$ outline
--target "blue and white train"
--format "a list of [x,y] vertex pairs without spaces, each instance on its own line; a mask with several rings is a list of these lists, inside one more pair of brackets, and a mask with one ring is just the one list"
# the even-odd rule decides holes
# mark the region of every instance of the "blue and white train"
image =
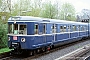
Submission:
[[90,28],[89,30],[90,26],[89,26],[90,24],[88,23],[79,22],[67,21],[63,20],[49,19],[42,18],[38,17],[26,16],[16,16],[14,17],[10,17],[8,20],[8,45],[10,49],[14,49],[16,51],[20,51],[18,52],[25,51],[30,51],[31,56],[34,52],[35,51],[50,49],[54,47],[55,46],[60,45],[64,45],[64,44],[80,40],[83,38],[88,38],[86,37],[90,36]]

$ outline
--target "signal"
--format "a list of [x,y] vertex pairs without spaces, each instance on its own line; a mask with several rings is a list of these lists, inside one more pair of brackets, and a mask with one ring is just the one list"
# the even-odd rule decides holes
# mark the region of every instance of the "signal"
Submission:
[[89,19],[83,19],[85,20],[81,20],[81,22],[89,23]]

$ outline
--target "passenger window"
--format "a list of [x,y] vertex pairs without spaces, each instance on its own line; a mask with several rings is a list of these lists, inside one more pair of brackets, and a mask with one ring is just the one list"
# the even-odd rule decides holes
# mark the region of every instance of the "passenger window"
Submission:
[[53,23],[52,29],[52,33],[54,33],[54,25]]
[[38,34],[38,24],[35,24],[34,28],[35,34]]
[[78,29],[79,29],[80,32],[80,24]]
[[77,26],[77,30],[78,32],[80,28],[78,27],[80,26]]
[[80,26],[81,30],[80,28],[80,31],[83,31],[83,26]]
[[68,32],[70,32],[70,26],[68,26]]
[[57,30],[56,25],[57,24],[53,24],[52,29],[52,33],[56,33],[56,28]]
[[63,32],[63,26],[60,26],[60,32]]
[[44,25],[43,28],[43,34],[47,33],[46,32],[46,24],[42,24]]
[[87,26],[85,26],[85,31],[87,31]]
[[82,31],[85,31],[84,26],[82,26]]
[[76,26],[74,25],[73,24],[72,31],[76,31]]
[[57,31],[57,29],[56,31],[57,27],[55,23],[54,30],[55,30],[54,33],[58,32]]
[[66,26],[63,27],[63,32],[66,32]]

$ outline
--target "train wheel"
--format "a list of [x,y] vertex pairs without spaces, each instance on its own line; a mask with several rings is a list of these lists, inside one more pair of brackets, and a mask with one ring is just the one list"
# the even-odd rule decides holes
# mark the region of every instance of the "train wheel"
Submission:
[[53,49],[54,47],[54,45],[53,45],[49,48]]
[[46,47],[43,47],[42,50],[42,52],[45,52],[46,51]]
[[39,47],[36,51],[36,53],[40,53],[41,49]]
[[29,54],[31,56],[35,55],[34,54],[34,51],[30,51]]

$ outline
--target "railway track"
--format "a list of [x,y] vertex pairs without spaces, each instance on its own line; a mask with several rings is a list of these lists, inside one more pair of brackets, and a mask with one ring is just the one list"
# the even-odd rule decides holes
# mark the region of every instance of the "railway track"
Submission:
[[[41,52],[37,54],[37,53],[34,56],[27,56],[27,54],[24,54],[24,55],[18,55],[18,56],[8,56],[8,57],[5,57],[1,59],[4,59],[4,60],[16,60],[17,59],[18,60],[18,59],[21,59],[21,60],[33,60],[34,59],[40,60],[39,58],[49,54],[48,55],[52,53],[57,52],[57,51],[64,50],[66,48],[68,49],[68,47],[72,46],[80,43],[84,43],[85,41],[89,41],[88,39],[87,40],[80,40],[81,41],[74,42],[70,44],[63,45],[58,47],[56,47],[54,49],[51,50],[46,52]],[[66,53],[65,52],[61,56],[63,56],[64,54],[67,54],[69,52],[72,52],[68,50],[68,52]],[[76,49],[80,48],[81,46],[76,47]],[[51,60],[53,60],[58,57],[54,57],[54,59],[53,58]],[[43,59],[40,59],[43,60]],[[87,44],[87,43],[86,43]],[[83,44],[84,45],[84,44]],[[72,51],[73,51],[73,50]],[[45,58],[45,57],[44,57]],[[46,60],[46,59],[45,60]]]
[[[82,56],[88,52],[90,51],[90,44],[88,44],[84,46],[83,47],[76,50],[72,52],[61,57],[54,60],[77,60],[81,59],[81,55]],[[84,57],[83,56],[83,58],[84,58]]]
[[6,57],[10,56],[10,52],[4,52],[6,53],[1,53],[0,55],[0,59]]

